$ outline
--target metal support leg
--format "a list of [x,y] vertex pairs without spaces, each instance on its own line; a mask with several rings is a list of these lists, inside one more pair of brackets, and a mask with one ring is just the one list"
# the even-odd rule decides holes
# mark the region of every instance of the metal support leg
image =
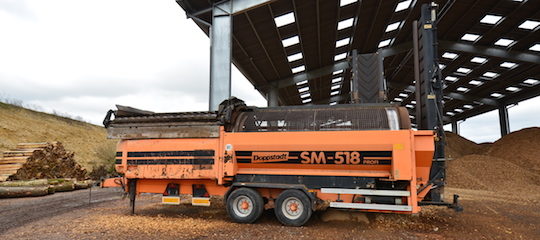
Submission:
[[457,122],[458,121],[452,121],[451,124],[451,128],[453,133],[458,134],[459,134],[459,128]]
[[131,214],[134,214],[135,212],[135,206],[136,194],[136,190],[137,180],[135,179],[129,179],[128,182],[128,186],[129,196],[130,202]]
[[268,107],[275,107],[279,106],[279,89],[275,87],[271,87],[269,90],[267,97]]
[[218,7],[214,5],[212,12],[213,12],[211,32],[210,35],[211,42],[210,85],[209,107],[210,111],[214,111],[218,110],[219,104],[224,100],[228,99],[231,95],[231,66],[232,44],[232,17],[229,12],[232,6],[232,2],[228,2],[228,4],[222,4]]
[[508,134],[510,129],[509,125],[509,121],[508,112],[507,106],[503,105],[504,106],[500,106],[498,110],[499,110],[499,121],[500,125],[501,137],[502,137]]

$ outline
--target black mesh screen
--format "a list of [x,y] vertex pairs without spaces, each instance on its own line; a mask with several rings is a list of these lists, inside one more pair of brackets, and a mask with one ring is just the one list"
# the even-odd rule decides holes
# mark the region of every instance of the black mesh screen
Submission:
[[245,112],[240,115],[233,131],[240,132],[282,131],[335,131],[358,130],[375,130],[390,129],[387,115],[385,107],[348,107],[346,108],[323,108],[301,109],[259,109],[252,112]]

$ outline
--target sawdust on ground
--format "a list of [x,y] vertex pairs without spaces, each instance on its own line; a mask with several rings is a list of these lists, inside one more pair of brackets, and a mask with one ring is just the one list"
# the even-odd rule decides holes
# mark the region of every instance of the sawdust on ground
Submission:
[[499,201],[499,196],[494,192],[480,191],[481,195],[459,189],[449,189],[449,191],[463,195],[463,204],[466,210],[460,213],[440,207],[424,207],[419,215],[371,213],[357,213],[365,215],[362,221],[336,220],[324,221],[324,212],[316,212],[308,223],[302,227],[288,227],[280,225],[272,211],[265,211],[261,219],[254,224],[240,224],[232,222],[227,216],[226,212],[221,206],[201,207],[185,206],[168,206],[160,205],[158,196],[140,196],[136,215],[129,215],[128,200],[117,200],[51,217],[14,228],[0,235],[4,239],[35,239],[36,235],[41,239],[52,239],[56,240],[69,239],[190,239],[325,239],[534,239],[540,234],[537,222],[540,216],[539,205],[520,202],[513,204]]

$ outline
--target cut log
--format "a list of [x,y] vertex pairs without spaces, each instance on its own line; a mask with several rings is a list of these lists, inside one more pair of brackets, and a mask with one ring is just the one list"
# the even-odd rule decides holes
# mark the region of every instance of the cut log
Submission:
[[70,181],[65,182],[61,183],[60,183],[56,185],[50,185],[49,188],[51,188],[55,191],[53,192],[62,192],[71,191],[75,190],[75,186],[74,182]]
[[4,164],[0,165],[0,170],[17,170],[21,168],[23,164]]
[[0,198],[22,197],[44,196],[48,194],[48,187],[46,186],[43,186],[39,187],[0,187]]
[[49,184],[47,179],[38,179],[38,180],[18,181],[12,181],[0,182],[0,187],[29,187],[44,186],[48,186]]
[[55,179],[47,179],[49,185],[56,185],[61,184],[67,182],[73,182],[77,180],[73,178],[57,178]]
[[17,172],[17,170],[0,170],[0,181],[6,181],[11,176]]
[[28,157],[6,157],[4,158],[0,158],[0,164],[13,164],[11,163],[19,164],[23,164],[27,162]]
[[88,180],[84,181],[75,181],[75,189],[83,189],[90,188],[92,186],[93,182],[92,180]]
[[33,155],[33,152],[36,150],[20,150],[18,151],[7,151],[3,152],[3,156],[5,157],[18,156],[28,156],[28,157]]
[[47,147],[50,143],[45,142],[43,143],[21,143],[17,144],[17,148],[20,149],[26,149],[39,148],[43,148]]

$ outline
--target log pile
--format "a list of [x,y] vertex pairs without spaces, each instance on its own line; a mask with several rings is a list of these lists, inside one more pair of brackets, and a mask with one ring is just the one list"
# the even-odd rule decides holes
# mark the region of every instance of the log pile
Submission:
[[75,179],[39,179],[35,180],[31,180],[27,181],[23,180],[13,181],[8,181],[0,182],[0,198],[25,197],[31,197],[42,196],[55,193],[56,192],[63,192],[76,190],[90,188],[94,182],[92,180],[78,181]]
[[74,159],[74,153],[65,150],[62,144],[57,141],[52,143],[22,143],[18,144],[16,149],[4,152],[0,161],[0,181],[13,180],[21,180],[65,178],[75,178],[82,181],[86,176],[86,172]]
[[24,197],[32,197],[43,196],[49,194],[49,187],[47,186],[36,186],[32,187],[0,187],[0,198],[5,198]]

